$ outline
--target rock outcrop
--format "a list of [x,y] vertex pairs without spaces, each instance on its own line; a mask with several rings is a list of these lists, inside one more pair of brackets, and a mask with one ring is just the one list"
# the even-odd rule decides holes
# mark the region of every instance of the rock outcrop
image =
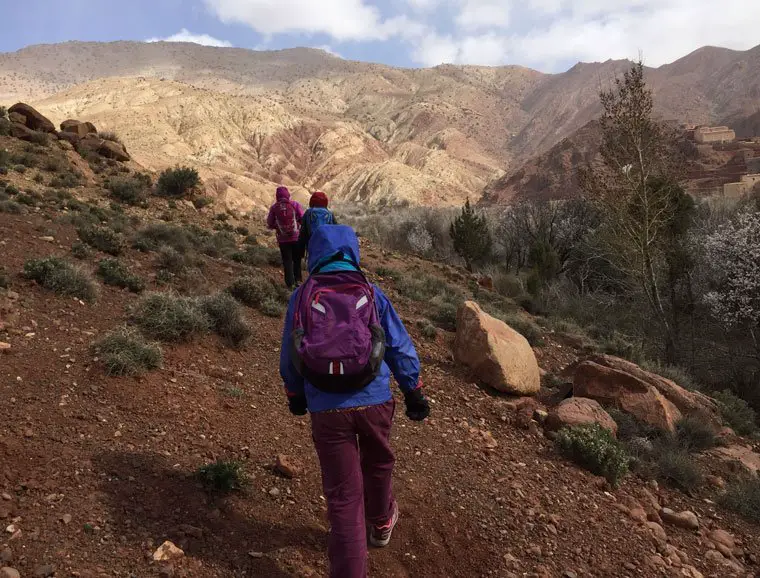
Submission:
[[17,103],[8,109],[9,115],[15,113],[18,115],[22,115],[25,119],[24,125],[31,130],[50,133],[55,133],[55,127],[52,122],[32,107],[24,103]]
[[563,400],[559,405],[550,409],[546,422],[547,429],[551,431],[555,431],[563,427],[594,423],[598,423],[602,427],[609,430],[616,436],[618,428],[616,423],[597,401],[590,399],[578,397],[574,397]]
[[61,132],[66,133],[74,134],[81,138],[85,138],[88,134],[93,134],[97,135],[97,130],[94,124],[88,122],[84,122],[72,119],[68,119],[60,124]]
[[575,366],[573,380],[573,395],[593,399],[603,404],[617,407],[645,423],[664,431],[674,431],[676,423],[681,419],[682,415],[678,408],[671,402],[653,385],[627,372],[602,365],[591,360],[581,362]]
[[457,329],[454,350],[456,360],[470,367],[481,381],[499,391],[519,395],[534,395],[540,390],[540,382],[539,367],[534,353],[528,341],[505,323],[486,314],[475,302],[467,301],[460,307],[457,317]]

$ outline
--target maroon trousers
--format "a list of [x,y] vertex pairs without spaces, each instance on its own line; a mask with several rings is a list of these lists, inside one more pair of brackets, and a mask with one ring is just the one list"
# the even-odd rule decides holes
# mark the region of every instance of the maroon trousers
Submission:
[[320,463],[325,497],[327,502],[330,527],[328,550],[331,578],[365,578],[367,574],[367,524],[385,525],[392,516],[393,498],[391,481],[395,458],[390,445],[390,433],[396,403],[392,400],[387,403],[358,410],[327,412],[318,412],[311,415],[313,438]]

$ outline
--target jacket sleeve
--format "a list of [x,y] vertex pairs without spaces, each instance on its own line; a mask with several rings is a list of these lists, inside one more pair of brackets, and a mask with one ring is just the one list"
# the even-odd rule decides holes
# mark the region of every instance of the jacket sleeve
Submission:
[[291,297],[289,303],[284,325],[281,345],[280,364],[280,374],[284,383],[288,397],[296,397],[304,394],[304,379],[297,371],[291,358],[290,341],[293,325],[293,319],[295,310],[298,291],[295,291]]
[[420,362],[414,345],[404,325],[388,299],[380,289],[375,287],[376,304],[381,323],[386,335],[386,345],[385,360],[401,389],[405,394],[421,386],[420,375]]
[[304,213],[303,207],[298,202],[294,201],[293,200],[293,205],[296,213],[296,217],[299,224],[301,223],[303,219]]
[[269,211],[267,219],[267,228],[270,229],[276,229],[276,224],[275,217],[274,206],[272,206]]

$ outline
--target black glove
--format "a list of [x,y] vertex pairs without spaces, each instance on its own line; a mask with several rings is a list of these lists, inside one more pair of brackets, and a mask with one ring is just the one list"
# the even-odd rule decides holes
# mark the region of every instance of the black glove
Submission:
[[307,412],[307,404],[306,399],[304,395],[289,397],[288,400],[289,409],[292,414],[296,416],[304,416]]
[[408,418],[414,421],[422,421],[430,415],[430,406],[428,401],[425,397],[420,388],[414,390],[405,394],[406,414]]

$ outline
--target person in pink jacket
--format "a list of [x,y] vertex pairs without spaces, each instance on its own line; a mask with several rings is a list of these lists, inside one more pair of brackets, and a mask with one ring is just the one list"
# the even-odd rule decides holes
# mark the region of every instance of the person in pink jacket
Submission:
[[299,241],[300,228],[304,212],[300,204],[291,199],[289,190],[283,186],[279,186],[276,191],[276,201],[270,208],[267,220],[267,228],[275,230],[282,257],[285,279],[288,288],[292,289],[300,284],[302,280],[301,266],[302,254]]

